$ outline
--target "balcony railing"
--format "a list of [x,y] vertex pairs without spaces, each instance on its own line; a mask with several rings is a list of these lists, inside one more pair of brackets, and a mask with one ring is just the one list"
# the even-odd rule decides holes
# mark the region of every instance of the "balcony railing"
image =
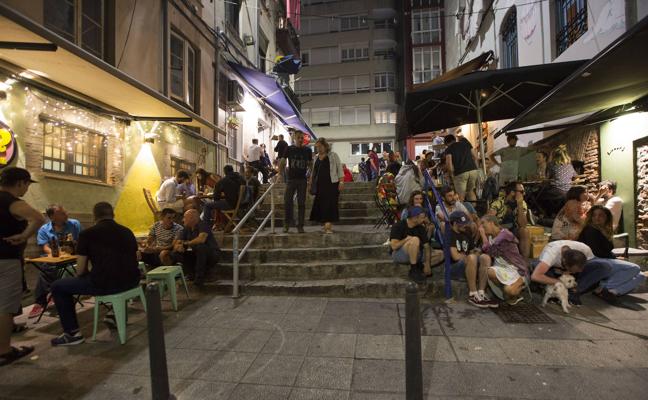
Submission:
[[559,24],[564,25],[559,27],[556,37],[557,54],[561,54],[563,52],[572,44],[578,40],[588,29],[587,18],[587,8],[584,6],[576,11],[577,6],[573,2],[568,9],[560,10],[558,12],[563,14],[558,17]]

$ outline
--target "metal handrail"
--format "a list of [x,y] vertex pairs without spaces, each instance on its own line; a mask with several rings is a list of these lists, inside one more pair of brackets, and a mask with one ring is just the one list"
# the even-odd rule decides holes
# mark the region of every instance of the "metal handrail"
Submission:
[[239,263],[257,236],[260,230],[264,228],[269,218],[271,221],[271,233],[275,234],[275,204],[274,197],[270,195],[271,203],[271,210],[265,217],[253,235],[240,252],[238,251],[239,243],[239,231],[245,223],[254,213],[257,208],[264,200],[267,195],[273,191],[277,182],[271,184],[263,194],[248,211],[232,231],[233,237],[232,249],[233,255],[233,291],[232,298],[239,298]]

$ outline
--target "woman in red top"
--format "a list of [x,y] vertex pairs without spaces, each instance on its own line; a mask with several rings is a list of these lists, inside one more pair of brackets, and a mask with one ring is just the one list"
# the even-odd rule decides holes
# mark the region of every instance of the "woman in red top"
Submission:
[[353,176],[351,171],[347,168],[346,164],[343,164],[342,166],[344,174],[344,182],[353,182]]

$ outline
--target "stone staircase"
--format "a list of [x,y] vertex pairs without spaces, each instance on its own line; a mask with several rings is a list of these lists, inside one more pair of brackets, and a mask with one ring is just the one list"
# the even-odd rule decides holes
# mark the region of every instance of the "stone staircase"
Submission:
[[[346,297],[403,297],[409,266],[394,264],[389,256],[386,242],[390,233],[385,227],[375,230],[373,226],[381,214],[373,201],[374,187],[371,183],[348,183],[340,199],[341,222],[334,226],[335,234],[322,234],[319,226],[305,226],[306,234],[296,234],[294,227],[289,234],[282,234],[283,204],[283,184],[279,188],[278,193],[274,195],[276,208],[280,218],[276,220],[276,233],[271,235],[269,226],[257,237],[239,265],[240,290],[243,295],[292,295]],[[220,293],[232,293],[232,235],[227,235],[219,239],[222,249],[221,260],[217,269],[212,271],[211,282],[207,287]],[[269,197],[256,217],[263,218],[271,208]],[[240,235],[240,248],[250,240],[250,235]],[[307,218],[312,204],[312,196],[308,195],[306,212]],[[440,261],[440,254],[435,254],[433,263]],[[432,291],[439,292],[438,285],[432,284]]]

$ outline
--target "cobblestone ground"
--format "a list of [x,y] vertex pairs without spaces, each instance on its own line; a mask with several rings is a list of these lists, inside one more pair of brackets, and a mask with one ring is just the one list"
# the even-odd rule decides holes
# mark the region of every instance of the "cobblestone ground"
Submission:
[[[404,303],[396,300],[302,298],[284,297],[246,297],[235,301],[228,297],[192,294],[193,300],[182,300],[179,312],[172,312],[167,301],[163,301],[166,346],[171,389],[178,399],[404,399],[405,381],[404,350]],[[476,309],[463,302],[423,302],[423,373],[426,399],[504,398],[513,399],[645,399],[648,388],[648,343],[642,335],[648,332],[648,311],[637,312],[610,307],[587,295],[584,305],[566,316],[555,306],[545,309],[555,324],[505,324],[492,311]],[[137,303],[129,316],[128,341],[124,346],[118,344],[116,334],[102,326],[97,341],[69,348],[50,348],[48,341],[60,328],[55,318],[49,318],[16,338],[16,342],[30,342],[38,346],[33,357],[0,369],[0,399],[144,399],[151,398],[146,320]],[[83,331],[88,340],[92,330],[89,303],[82,314]],[[648,295],[638,295],[648,301]]]

